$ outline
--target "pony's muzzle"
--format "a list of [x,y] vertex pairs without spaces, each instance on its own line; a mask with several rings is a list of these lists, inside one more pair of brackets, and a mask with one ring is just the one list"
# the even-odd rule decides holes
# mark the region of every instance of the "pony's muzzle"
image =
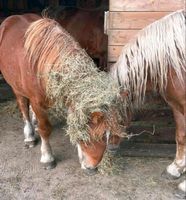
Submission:
[[85,174],[89,175],[93,175],[97,173],[97,166],[93,166],[89,164],[86,163],[86,157],[83,152],[80,145],[78,143],[77,147],[78,151],[79,161],[81,165],[81,167],[83,170]]

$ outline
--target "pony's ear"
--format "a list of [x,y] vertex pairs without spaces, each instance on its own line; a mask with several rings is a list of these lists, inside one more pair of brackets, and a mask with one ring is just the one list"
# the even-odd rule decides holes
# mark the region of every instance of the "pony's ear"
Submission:
[[102,118],[103,120],[104,114],[101,112],[95,112],[91,113],[91,122],[94,124],[98,124],[98,123]]

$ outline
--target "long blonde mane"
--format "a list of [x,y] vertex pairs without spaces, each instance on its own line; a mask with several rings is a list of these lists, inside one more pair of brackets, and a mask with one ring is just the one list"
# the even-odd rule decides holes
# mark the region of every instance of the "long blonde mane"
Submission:
[[185,13],[181,10],[168,15],[161,19],[153,23],[141,31],[134,40],[129,43],[124,47],[120,56],[118,60],[115,64],[111,69],[111,74],[125,89],[129,91],[129,100],[133,102],[133,107],[139,107],[144,101],[146,89],[147,79],[149,79],[153,85],[154,89],[158,88],[159,92],[163,95],[167,84],[167,75],[169,68],[173,68],[177,76],[182,84],[184,83],[184,78],[182,73],[186,71],[186,55],[185,36],[186,32],[185,23]]

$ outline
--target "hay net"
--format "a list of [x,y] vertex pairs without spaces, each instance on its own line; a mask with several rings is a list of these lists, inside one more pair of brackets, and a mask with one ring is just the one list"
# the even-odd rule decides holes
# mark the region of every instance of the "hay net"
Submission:
[[100,111],[106,113],[112,106],[116,107],[116,100],[120,90],[118,83],[111,78],[107,73],[99,71],[93,61],[88,55],[70,35],[57,23],[53,20],[45,18],[31,24],[25,35],[25,46],[30,63],[34,63],[40,79],[45,80],[47,98],[52,102],[51,107],[59,117],[64,116],[64,108],[68,108],[67,115],[67,133],[70,137],[71,143],[77,143],[78,140],[89,141],[90,137],[88,133],[88,125],[90,113]]

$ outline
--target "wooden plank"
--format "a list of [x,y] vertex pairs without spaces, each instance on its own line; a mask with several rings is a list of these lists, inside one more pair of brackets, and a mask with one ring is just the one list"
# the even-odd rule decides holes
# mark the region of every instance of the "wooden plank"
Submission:
[[120,54],[123,47],[124,46],[108,46],[108,62],[113,62],[117,61],[118,58]]
[[157,144],[139,143],[126,142],[128,141],[121,143],[119,152],[122,156],[139,157],[159,157],[174,158],[176,150],[176,145],[174,144]]
[[130,41],[138,32],[138,30],[108,30],[108,45],[123,45]]
[[168,12],[110,12],[109,23],[109,28],[112,29],[141,29],[153,22],[159,19],[168,14],[170,13]]
[[110,0],[109,6],[109,10],[112,11],[175,11],[180,9],[184,9],[184,0],[131,0]]

